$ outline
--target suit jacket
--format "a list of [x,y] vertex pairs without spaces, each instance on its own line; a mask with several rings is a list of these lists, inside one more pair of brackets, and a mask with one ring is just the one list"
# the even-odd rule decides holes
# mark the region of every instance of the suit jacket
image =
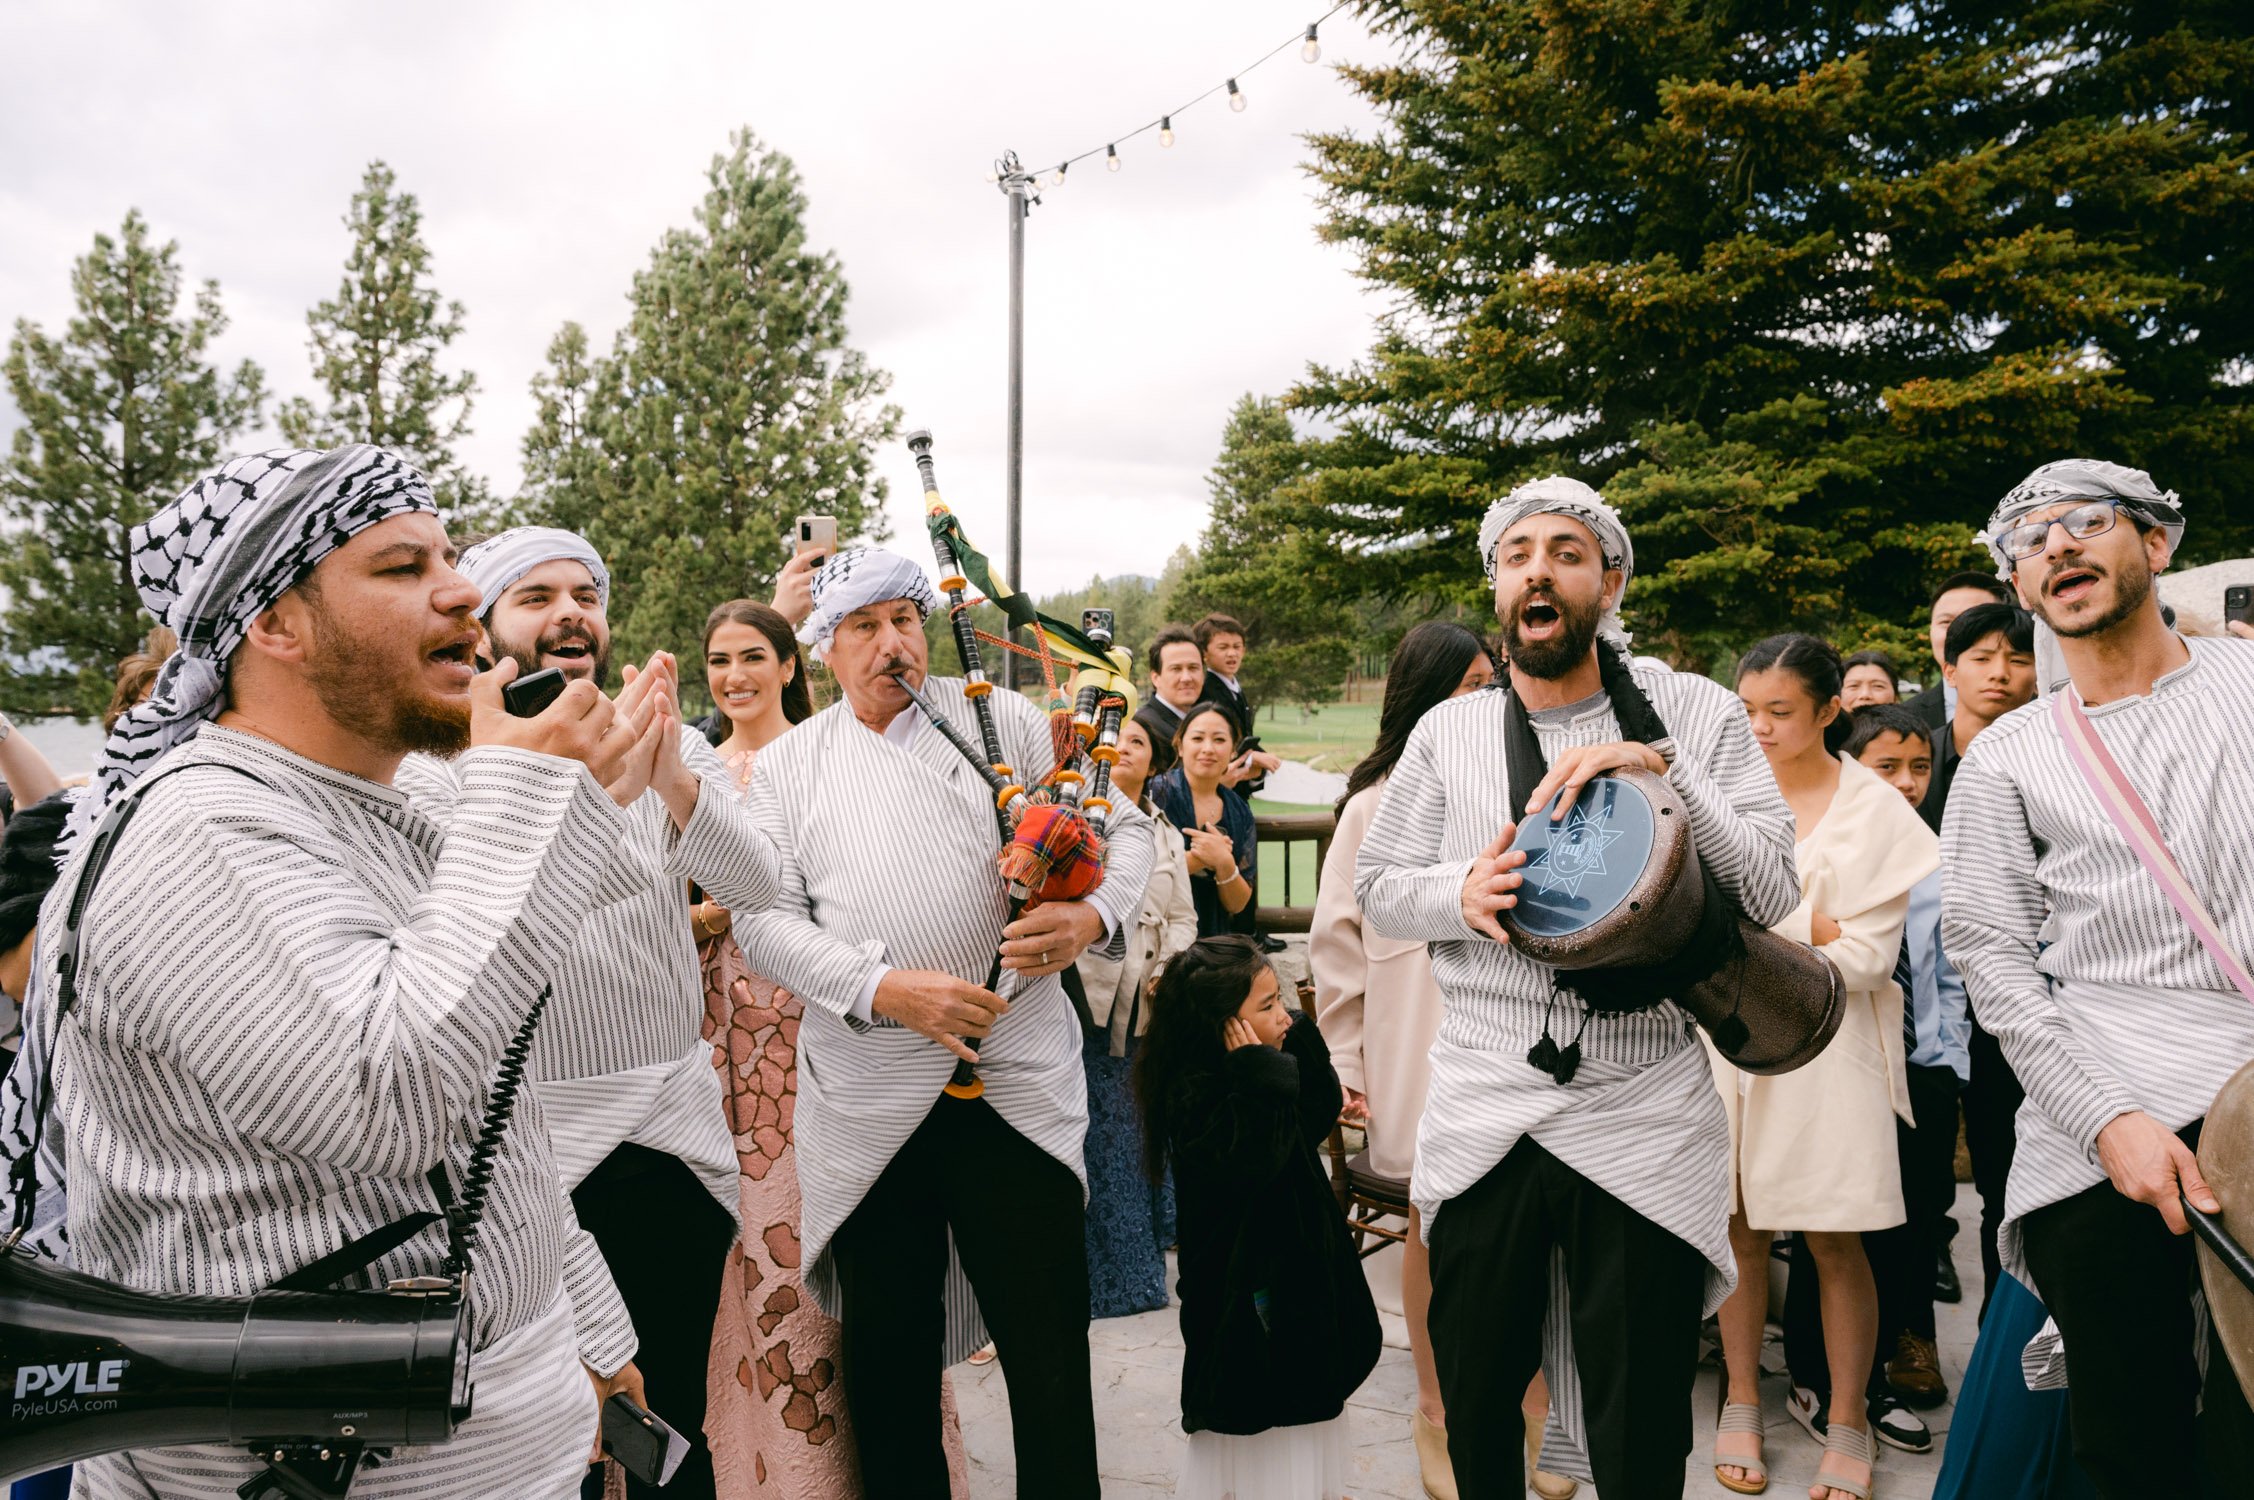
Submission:
[[1915,712],[1931,726],[1938,729],[1946,725],[1950,717],[1945,684],[1937,683],[1905,701],[1904,706]]

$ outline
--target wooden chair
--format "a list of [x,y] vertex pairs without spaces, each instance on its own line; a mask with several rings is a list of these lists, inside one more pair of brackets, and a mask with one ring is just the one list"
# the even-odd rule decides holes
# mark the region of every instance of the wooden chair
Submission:
[[[1406,1242],[1405,1221],[1410,1208],[1408,1180],[1382,1176],[1371,1168],[1368,1147],[1349,1156],[1344,1134],[1347,1123],[1343,1119],[1335,1124],[1326,1144],[1332,1182],[1358,1256],[1366,1258],[1389,1244]],[[1394,1228],[1380,1221],[1390,1217],[1404,1220],[1404,1228]]]

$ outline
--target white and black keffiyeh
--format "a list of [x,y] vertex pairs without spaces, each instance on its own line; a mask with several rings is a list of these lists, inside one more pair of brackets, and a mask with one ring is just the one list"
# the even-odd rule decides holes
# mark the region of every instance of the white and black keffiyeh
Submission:
[[1978,537],[1998,563],[1998,578],[2009,582],[2016,564],[2002,546],[2002,535],[2033,510],[2065,502],[2081,500],[2112,500],[2145,524],[2158,527],[2166,534],[2172,551],[2179,545],[2186,525],[2177,492],[2160,490],[2147,472],[2102,460],[2074,458],[2042,464],[2003,497]]
[[166,661],[148,698],[117,720],[94,770],[91,792],[75,802],[57,857],[65,862],[79,837],[96,825],[111,802],[170,749],[192,738],[222,707],[226,667],[254,618],[307,576],[321,560],[361,531],[399,514],[438,511],[425,477],[397,455],[366,444],[325,451],[280,449],[239,457],[204,477],[130,533],[135,584],[144,606],[179,637],[179,649]]
[[532,570],[557,559],[575,560],[588,567],[603,606],[607,609],[610,592],[610,574],[601,557],[584,537],[567,529],[539,526],[522,526],[503,531],[465,551],[455,565],[458,571],[479,587],[483,596],[476,612],[483,621],[506,590]]
[[855,610],[894,599],[909,599],[926,619],[938,605],[938,595],[922,567],[895,553],[872,547],[850,547],[832,555],[819,566],[810,581],[813,611],[797,633],[816,661],[824,661],[838,624]]
[[[1495,576],[1495,554],[1504,530],[1531,515],[1562,514],[1588,525],[1601,550],[1606,569],[1617,569],[1623,574],[1622,595],[1634,571],[1633,547],[1622,519],[1597,490],[1580,481],[1561,475],[1552,475],[1518,485],[1490,506],[1479,529],[1478,548],[1483,572],[1491,584]],[[1616,605],[1604,611],[1598,625],[1599,635],[1625,650],[1630,640]]]

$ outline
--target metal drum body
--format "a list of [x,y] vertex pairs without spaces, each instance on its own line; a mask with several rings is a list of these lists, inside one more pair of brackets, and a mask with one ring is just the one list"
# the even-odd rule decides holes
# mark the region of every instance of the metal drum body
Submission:
[[[2196,1155],[2200,1171],[2221,1206],[2223,1226],[2241,1246],[2254,1247],[2254,1062],[2234,1073],[2220,1089],[2205,1118]],[[2243,1388],[2254,1394],[2254,1295],[2202,1241],[2197,1252],[2208,1307],[2219,1339]]]
[[[1592,778],[1562,821],[1539,812],[1522,821],[1512,847],[1529,855],[1517,904],[1497,915],[1514,946],[1535,962],[1561,971],[1664,966],[1678,962],[1704,919],[1706,884],[1691,835],[1688,811],[1669,782],[1648,772],[1627,767]],[[1733,1065],[1758,1074],[1784,1073],[1811,1061],[1835,1035],[1844,1013],[1844,985],[1836,966],[1820,952],[1737,918],[1741,953],[1706,976],[1684,986],[1673,997],[1701,1023]]]

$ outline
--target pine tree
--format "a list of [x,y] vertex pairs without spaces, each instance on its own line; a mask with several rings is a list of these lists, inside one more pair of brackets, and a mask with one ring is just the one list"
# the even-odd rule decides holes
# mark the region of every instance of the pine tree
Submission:
[[1320,489],[1326,521],[1382,591],[1475,597],[1481,585],[1470,541],[1485,503],[1513,482],[1560,471],[1600,484],[1632,521],[1640,564],[1628,611],[1665,649],[1699,662],[1781,627],[1914,647],[1927,588],[1980,556],[1969,537],[2003,492],[2037,462],[2079,452],[2148,467],[2191,504],[2190,561],[2243,548],[2254,527],[2237,499],[2254,481],[2253,211],[2244,90],[2254,64],[2254,12],[2210,2],[1718,6],[1687,0],[1379,0],[1373,20],[1404,43],[1399,64],[1345,70],[1387,122],[1377,133],[1316,139],[1329,239],[1355,249],[1364,275],[1396,299],[1373,350],[1356,368],[1315,371],[1291,399],[1341,424]]
[[364,441],[405,455],[429,478],[449,524],[458,530],[490,529],[507,518],[483,479],[467,471],[456,458],[455,443],[467,436],[477,380],[470,371],[449,374],[440,368],[440,356],[464,331],[466,315],[462,303],[443,301],[431,279],[431,253],[422,236],[422,214],[415,194],[399,191],[393,170],[379,160],[371,163],[343,221],[352,239],[338,293],[308,313],[314,375],[326,398],[324,407],[299,396],[282,405],[278,425],[290,443],[320,449]]
[[185,310],[177,243],[151,244],[146,220],[129,211],[117,239],[101,233],[71,272],[75,312],[58,339],[27,320],[18,320],[4,366],[9,397],[22,419],[0,473],[0,526],[15,533],[0,550],[0,659],[0,707],[30,713],[64,710],[91,717],[107,705],[117,663],[138,648],[150,624],[134,585],[127,532],[217,464],[236,437],[256,424],[266,395],[261,371],[248,360],[226,374],[207,358],[210,344],[227,326],[216,281],[202,283]]
[[846,281],[838,259],[805,243],[805,190],[791,161],[740,130],[708,169],[709,188],[692,227],[667,232],[632,285],[630,316],[608,356],[588,363],[584,333],[568,324],[549,349],[549,367],[532,385],[541,413],[525,441],[528,508],[538,519],[583,532],[606,557],[614,577],[611,625],[622,658],[633,659],[655,649],[694,652],[708,610],[729,598],[764,594],[787,557],[786,534],[798,513],[834,514],[840,538],[883,539],[885,482],[875,476],[877,445],[895,436],[899,412],[878,402],[890,379],[846,343]]
[[1337,699],[1354,659],[1354,618],[1337,586],[1345,560],[1328,542],[1320,514],[1312,513],[1307,475],[1315,468],[1315,452],[1297,438],[1279,401],[1241,396],[1224,428],[1221,451],[1208,480],[1213,509],[1195,557],[1171,589],[1167,613],[1187,623],[1209,612],[1226,613],[1246,625],[1248,649],[1240,679],[1254,704],[1292,703],[1305,707]]

